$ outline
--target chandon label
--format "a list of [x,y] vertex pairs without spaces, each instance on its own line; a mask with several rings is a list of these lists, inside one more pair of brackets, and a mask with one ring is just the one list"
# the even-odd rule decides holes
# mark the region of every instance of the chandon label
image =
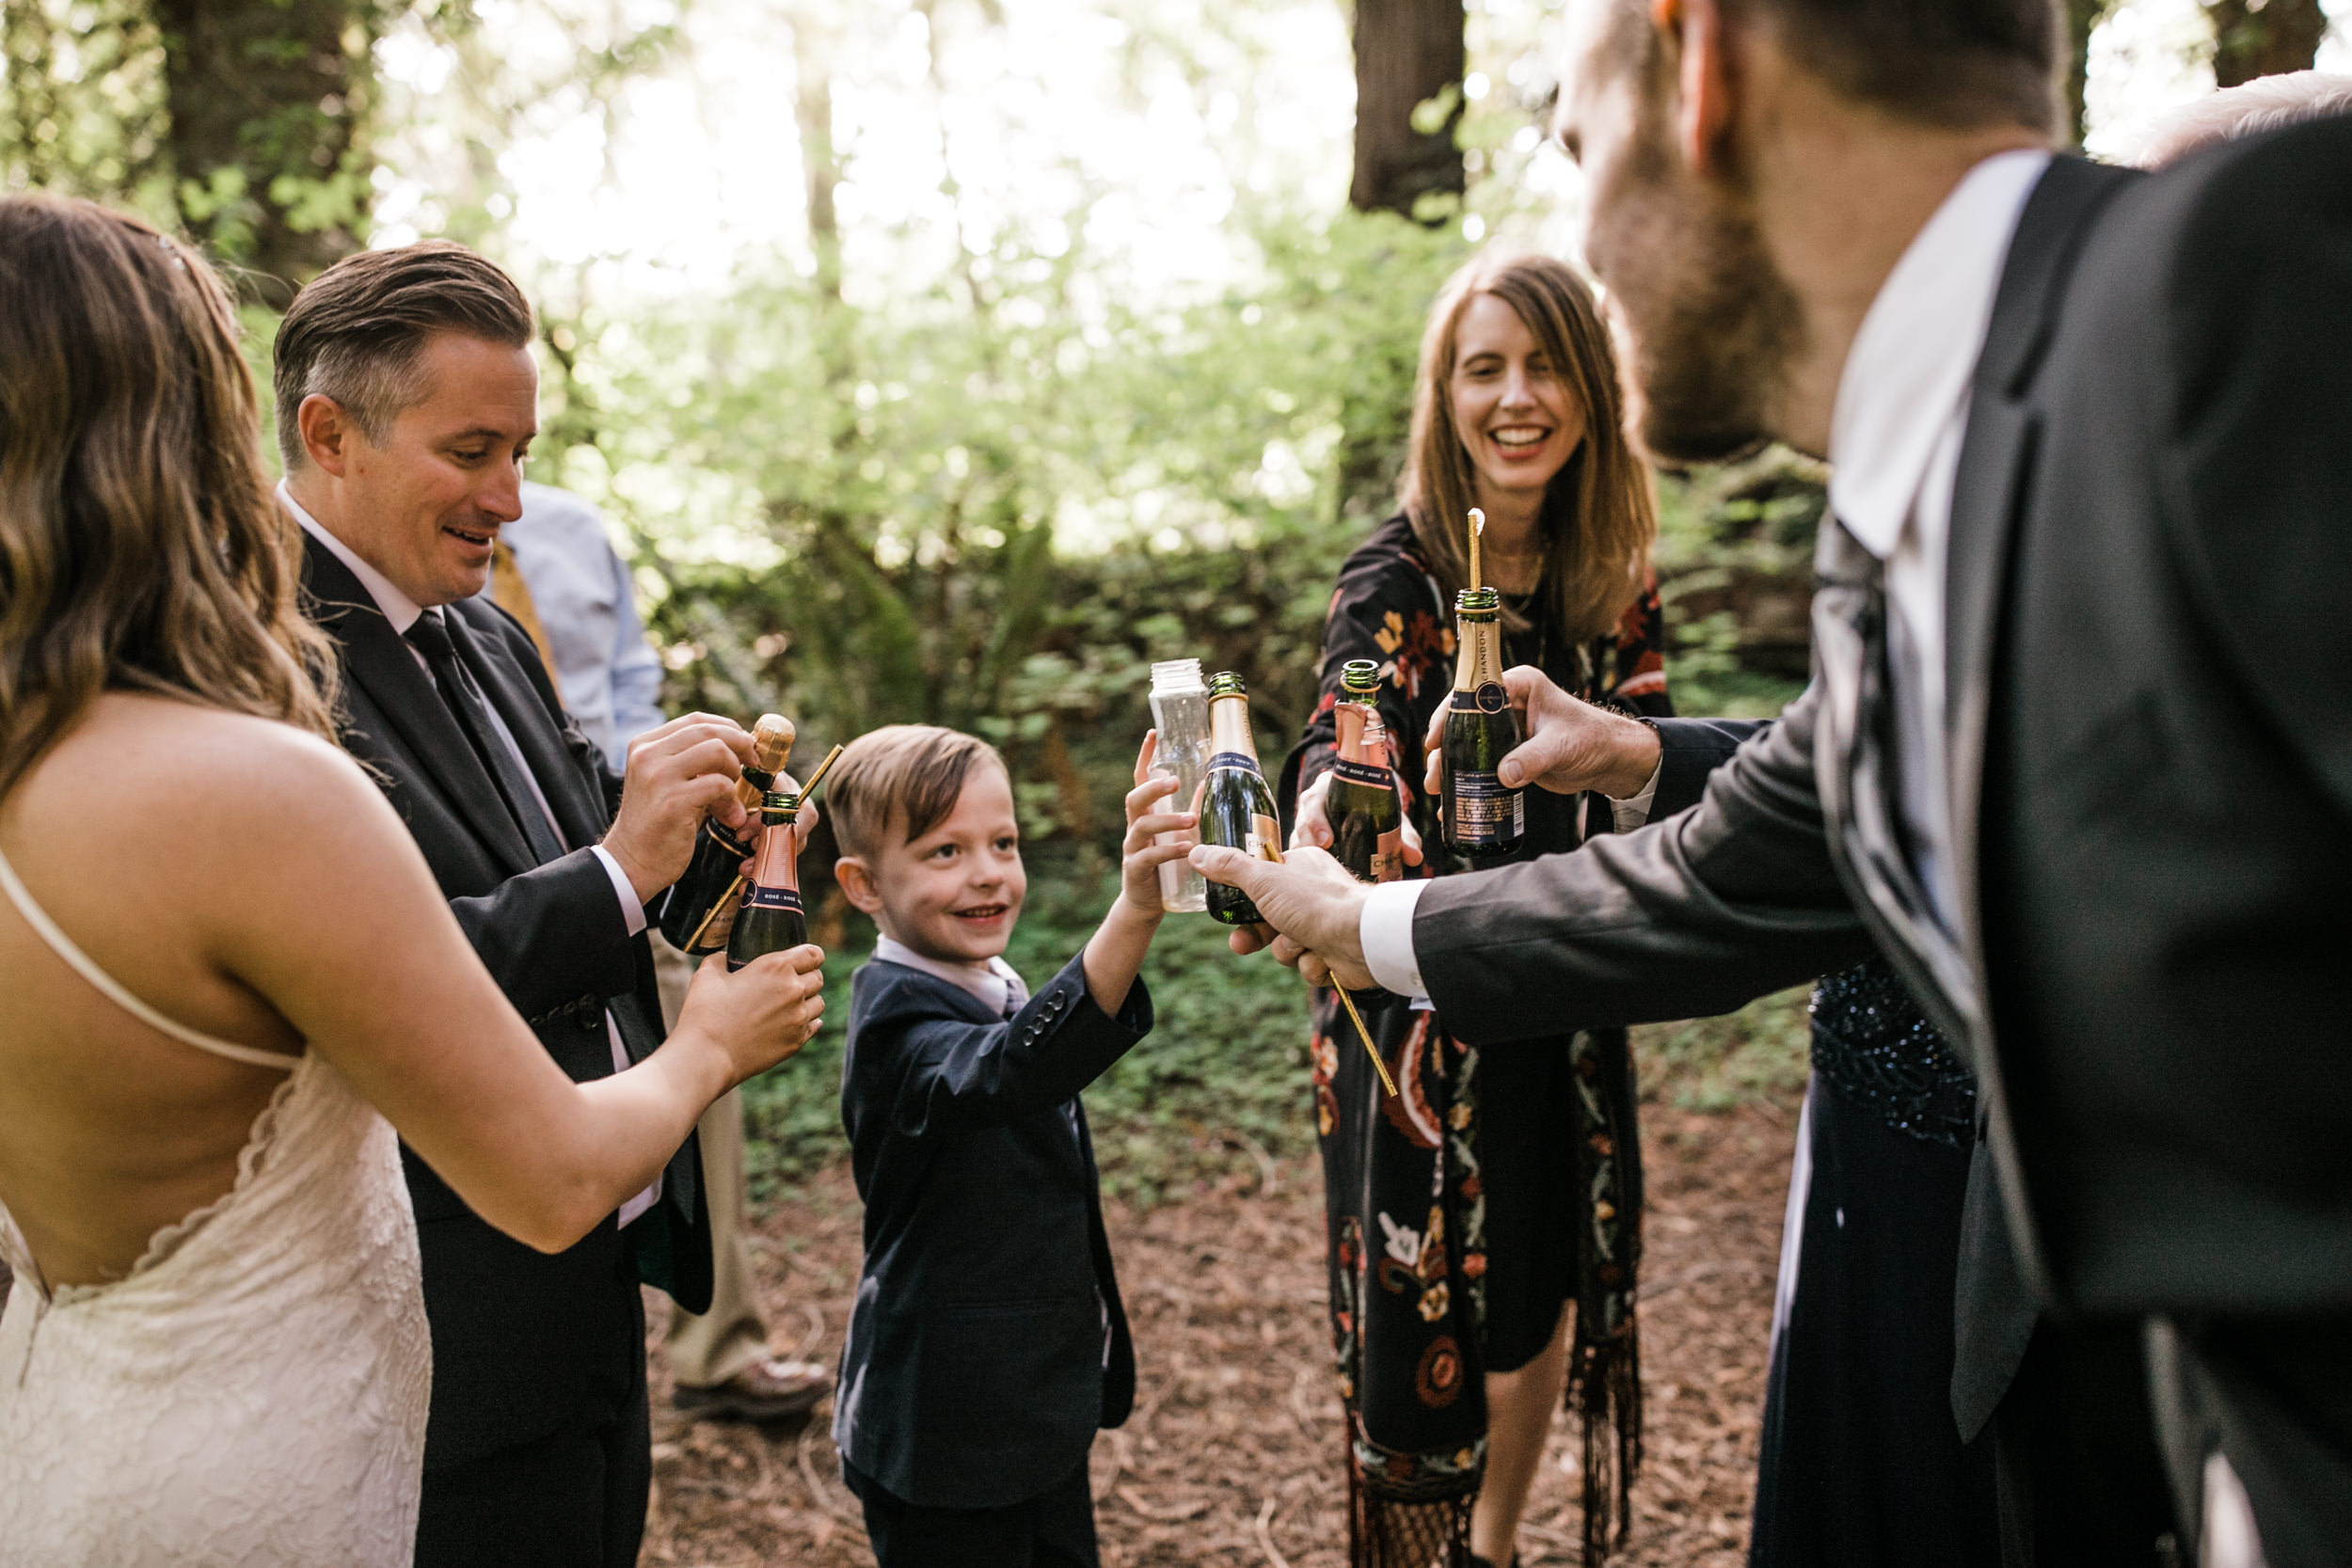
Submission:
[[803,910],[802,898],[797,891],[784,888],[755,885],[748,901],[748,908],[799,911]]
[[1519,836],[1523,832],[1524,791],[1505,788],[1495,772],[1464,770],[1454,773],[1451,832],[1455,841],[1469,843],[1496,842]]
[[1280,838],[1279,824],[1275,818],[1261,815],[1253,815],[1250,827],[1246,833],[1245,852],[1253,858],[1276,860]]
[[1456,689],[1452,693],[1450,706],[1453,711],[1461,712],[1476,711],[1490,714],[1500,714],[1510,705],[1507,690],[1500,682],[1486,682],[1476,688],[1474,691]]

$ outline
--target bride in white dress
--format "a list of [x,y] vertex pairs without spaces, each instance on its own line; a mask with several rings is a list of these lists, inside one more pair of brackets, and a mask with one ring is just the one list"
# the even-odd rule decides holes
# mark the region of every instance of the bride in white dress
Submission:
[[653,1178],[717,1094],[799,1049],[820,1010],[814,948],[698,974],[677,1031],[637,1069],[587,1085],[564,1078],[476,959],[383,794],[332,744],[331,701],[303,671],[332,668],[296,608],[294,529],[270,500],[233,309],[201,260],[140,222],[79,201],[0,198],[0,1251],[17,1275],[0,1324],[0,1565],[405,1568],[411,1560],[430,1370],[416,1243],[394,1130],[491,1224],[550,1252],[567,1246]]

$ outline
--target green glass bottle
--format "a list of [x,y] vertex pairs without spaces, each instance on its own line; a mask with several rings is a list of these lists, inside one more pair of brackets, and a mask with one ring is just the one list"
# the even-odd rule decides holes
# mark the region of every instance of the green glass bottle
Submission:
[[1497,771],[1503,757],[1522,742],[1523,735],[1502,682],[1499,594],[1493,588],[1471,588],[1457,594],[1457,673],[1441,738],[1441,814],[1447,846],[1459,853],[1482,857],[1502,856],[1518,849],[1524,832],[1524,790],[1503,787]]
[[[742,863],[758,836],[757,823],[748,824],[741,837],[707,815],[687,870],[666,894],[658,927],[670,944],[692,956],[704,956],[728,947],[733,909],[720,911],[713,919],[713,910],[737,884]],[[758,721],[753,732],[756,763],[742,768],[737,798],[747,812],[757,812],[775,777],[785,769],[796,736],[792,722],[779,715],[767,714]]]
[[[1278,860],[1280,832],[1272,792],[1263,776],[1249,723],[1247,690],[1239,674],[1225,671],[1213,676],[1209,685],[1211,754],[1198,806],[1200,843],[1235,847],[1256,858]],[[1235,926],[1258,924],[1262,919],[1253,902],[1240,890],[1213,881],[1208,884],[1208,912],[1218,922]]]
[[734,919],[727,948],[729,971],[740,969],[762,956],[802,945],[806,942],[806,926],[797,875],[798,837],[796,824],[799,796],[785,792],[770,792],[762,799],[760,844],[748,889]]
[[1385,727],[1376,705],[1378,666],[1373,660],[1351,660],[1343,667],[1343,691],[1334,714],[1338,748],[1324,808],[1333,832],[1333,853],[1358,880],[1374,883],[1396,879],[1403,874],[1402,813]]

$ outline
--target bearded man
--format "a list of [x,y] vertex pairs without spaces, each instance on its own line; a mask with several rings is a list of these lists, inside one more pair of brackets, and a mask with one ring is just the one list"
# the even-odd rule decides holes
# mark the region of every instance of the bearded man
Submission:
[[[2343,524],[2352,363],[2352,120],[2328,120],[2234,144],[2150,178],[2049,154],[2056,14],[2035,0],[1581,0],[1557,132],[1590,176],[1588,255],[1628,328],[1645,438],[1667,459],[1716,459],[1774,436],[1836,464],[1819,554],[1815,683],[1780,721],[1741,746],[1692,811],[1568,855],[1486,873],[1364,890],[1311,849],[1278,867],[1204,846],[1195,863],[1248,893],[1309,975],[1429,996],[1450,1016],[1480,1018],[1489,1042],[1730,1007],[1880,949],[1976,1071],[1983,1113],[1963,1233],[1953,1400],[1963,1432],[1993,1415],[2006,1561],[2336,1562],[2352,1535],[2352,1087],[2340,994],[2352,844],[2352,533]],[[1661,738],[1512,673],[1534,733],[1503,776],[1565,791],[1659,763]],[[2153,1398],[2179,1518],[2146,1509],[2133,1451]],[[2147,1385],[2119,1384],[2117,1350],[2144,1338]]]

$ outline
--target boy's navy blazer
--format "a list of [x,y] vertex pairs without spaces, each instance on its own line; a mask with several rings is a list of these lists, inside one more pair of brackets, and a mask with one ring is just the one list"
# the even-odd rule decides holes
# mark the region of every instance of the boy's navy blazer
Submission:
[[865,1262],[843,1356],[833,1434],[847,1461],[896,1496],[918,1506],[962,1509],[1003,1507],[1042,1495],[1086,1460],[1096,1428],[1120,1425],[1132,1407],[1136,1364],[1102,1218],[1095,1162],[1077,1094],[1151,1029],[1152,1001],[1139,977],[1114,1019],[1093,1002],[1076,958],[1008,1021],[955,984],[906,966],[876,959],[855,973],[841,1098],[856,1182],[865,1205]]

